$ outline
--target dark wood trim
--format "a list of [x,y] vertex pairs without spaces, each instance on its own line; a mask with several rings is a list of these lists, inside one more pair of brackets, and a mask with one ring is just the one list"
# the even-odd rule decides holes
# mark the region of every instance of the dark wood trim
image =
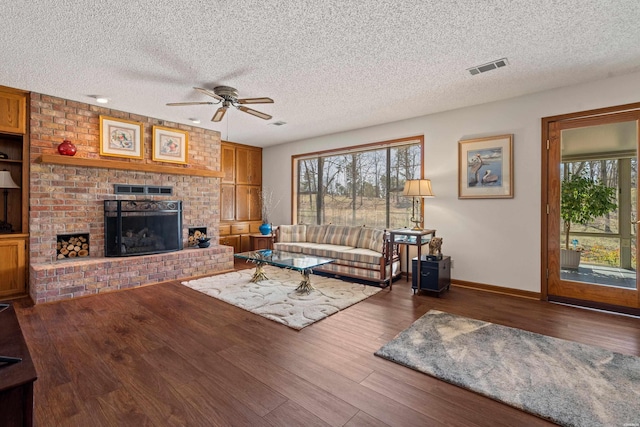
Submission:
[[503,287],[474,282],[452,279],[450,285],[459,287],[466,288],[507,295],[536,300],[542,300],[541,293],[510,288]]
[[134,162],[100,159],[80,158],[50,154],[43,154],[36,158],[36,162],[40,163],[66,165],[67,166],[86,167],[138,171],[154,173],[205,177],[222,178],[225,174],[221,171],[217,171],[201,169],[175,167],[152,164],[146,164]]
[[[387,145],[391,146],[395,145],[399,145],[404,142],[414,141],[415,140],[420,141],[421,146],[424,147],[424,135],[417,135],[415,136],[395,139],[375,142],[343,147],[331,149],[317,151],[293,155],[292,158],[295,158],[319,156],[325,155],[329,153],[335,153],[337,154],[346,153],[353,150],[360,150],[369,147],[374,147],[378,146],[383,147]],[[424,150],[422,150],[422,154],[424,155]]]
[[621,313],[636,316],[640,316],[640,308],[634,308],[603,303],[600,303],[591,301],[565,297],[555,296],[550,296],[548,300],[551,302],[556,302],[564,304],[572,305],[617,313]]
[[623,112],[629,110],[635,110],[640,109],[640,102],[635,103],[625,104],[615,106],[602,108],[589,110],[570,113],[546,117],[542,118],[544,124],[545,122],[562,121],[580,118],[584,118],[601,115],[605,115],[614,113]]

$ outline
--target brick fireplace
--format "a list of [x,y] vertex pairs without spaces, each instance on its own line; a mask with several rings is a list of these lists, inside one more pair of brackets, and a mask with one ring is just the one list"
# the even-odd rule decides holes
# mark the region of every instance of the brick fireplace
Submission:
[[[220,134],[216,132],[54,97],[31,93],[30,151],[30,197],[29,290],[34,303],[39,303],[146,285],[164,281],[211,274],[233,268],[232,248],[213,244],[205,249],[190,247],[187,243],[189,227],[206,227],[213,243],[217,242],[219,234],[219,179],[198,172],[220,170]],[[105,258],[104,200],[159,200],[181,200],[183,205],[182,234],[184,251],[121,258]],[[117,159],[99,156],[99,115],[142,122],[144,126],[144,159]],[[152,125],[158,125],[189,131],[189,165],[162,164],[151,160]],[[57,236],[65,234],[89,234],[91,250],[88,257],[58,260]],[[150,195],[116,195],[114,189],[115,184],[173,187],[172,196]],[[77,147],[77,155],[64,164],[57,164],[57,145],[67,138]],[[114,165],[125,163],[150,166],[124,170],[108,165],[115,160]],[[82,159],[100,160],[99,167],[83,163]]]

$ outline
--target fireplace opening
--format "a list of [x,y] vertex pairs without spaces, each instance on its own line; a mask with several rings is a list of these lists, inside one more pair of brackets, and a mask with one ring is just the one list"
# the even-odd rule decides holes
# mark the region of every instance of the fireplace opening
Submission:
[[183,249],[182,238],[182,201],[158,201],[104,200],[105,224],[105,256],[134,256],[176,251]]

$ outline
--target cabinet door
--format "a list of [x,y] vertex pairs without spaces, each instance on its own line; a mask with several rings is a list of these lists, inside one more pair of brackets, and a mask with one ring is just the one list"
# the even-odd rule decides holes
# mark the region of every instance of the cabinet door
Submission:
[[257,185],[261,185],[262,171],[262,154],[261,150],[240,147],[236,147],[236,184]]
[[23,239],[0,239],[0,277],[3,277],[0,281],[0,298],[17,295],[24,294],[26,287],[26,241]]
[[240,237],[240,244],[241,252],[245,252],[250,251],[252,250],[250,236],[248,235],[243,235],[241,236]]
[[231,184],[235,183],[235,149],[233,146],[222,144],[221,147],[221,170],[224,174],[224,176],[221,180],[222,183]]
[[26,94],[18,92],[14,92],[4,89],[0,89],[0,132],[26,134]]
[[220,213],[222,221],[230,221],[235,219],[235,186],[228,184],[221,184],[220,205]]
[[244,185],[236,185],[236,220],[241,221],[253,221],[261,219],[260,196],[260,187]]
[[236,235],[232,235],[228,236],[224,236],[220,237],[219,241],[221,245],[231,246],[234,248],[233,252],[236,253],[240,252],[240,236]]

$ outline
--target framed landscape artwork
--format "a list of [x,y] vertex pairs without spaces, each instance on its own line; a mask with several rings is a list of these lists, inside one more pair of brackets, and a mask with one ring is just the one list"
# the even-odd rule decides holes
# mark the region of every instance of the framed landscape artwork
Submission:
[[188,132],[159,126],[153,126],[153,137],[152,160],[172,163],[187,164],[188,158]]
[[141,159],[143,158],[143,124],[139,122],[115,118],[104,116],[100,116],[100,155],[118,157]]
[[504,135],[459,141],[458,171],[459,191],[458,197],[461,199],[470,198],[513,198],[513,134]]

